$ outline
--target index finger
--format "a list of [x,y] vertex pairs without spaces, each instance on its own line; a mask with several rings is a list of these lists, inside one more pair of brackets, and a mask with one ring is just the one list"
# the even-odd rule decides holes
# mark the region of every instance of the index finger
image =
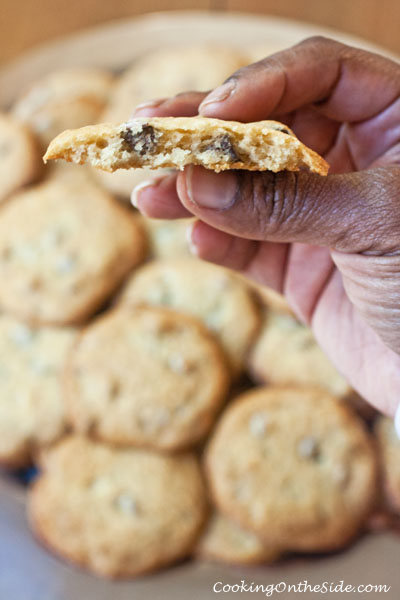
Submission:
[[400,66],[395,62],[378,55],[322,37],[312,37],[299,44],[239,70],[224,83],[209,94],[200,105],[199,112],[203,116],[247,122],[269,118],[275,118],[279,115],[289,113],[310,104],[327,117],[337,121],[355,122],[370,118],[386,108],[400,95]]

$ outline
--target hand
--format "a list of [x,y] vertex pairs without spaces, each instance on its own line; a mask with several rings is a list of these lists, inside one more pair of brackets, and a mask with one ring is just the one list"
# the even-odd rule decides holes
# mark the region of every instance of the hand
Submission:
[[331,166],[330,175],[324,177],[304,172],[284,173],[234,171],[217,174],[199,167],[190,167],[178,175],[170,175],[136,191],[136,205],[148,217],[175,218],[195,215],[198,219],[191,232],[192,247],[201,258],[241,271],[260,282],[284,293],[299,318],[312,326],[316,339],[337,367],[363,396],[383,412],[394,416],[400,398],[400,65],[382,57],[323,38],[312,38],[300,44],[240,70],[209,94],[185,94],[139,109],[136,114],[143,116],[189,116],[199,113],[204,116],[245,122],[273,118],[288,124],[303,142],[324,156]]

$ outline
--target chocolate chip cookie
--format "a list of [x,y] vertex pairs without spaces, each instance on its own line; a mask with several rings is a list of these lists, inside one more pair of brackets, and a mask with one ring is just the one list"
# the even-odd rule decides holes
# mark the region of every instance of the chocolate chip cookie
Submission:
[[331,551],[345,546],[363,527],[374,505],[377,482],[377,471],[374,447],[362,421],[346,406],[328,393],[314,388],[271,387],[257,389],[244,394],[231,403],[216,426],[206,453],[206,467],[212,496],[220,510],[273,546],[283,549],[310,552]]
[[102,576],[113,577],[129,577],[155,570],[185,557],[192,549],[205,517],[205,496],[199,468],[194,456],[186,453],[174,456],[162,455],[141,449],[118,449],[75,436],[70,436],[43,455],[43,472],[36,481],[29,495],[29,514],[32,527],[38,538],[59,555]]
[[146,240],[139,223],[134,216],[93,183],[72,176],[61,180],[54,179],[15,195],[0,211],[0,277],[4,284],[0,288],[0,304],[4,309],[29,322],[45,324],[70,324],[82,322],[95,312],[118,286],[126,274],[142,260],[146,251]]
[[275,121],[261,121],[252,124],[198,117],[182,117],[136,118],[124,123],[117,125],[107,123],[64,132],[52,141],[44,157],[44,161],[61,158],[79,164],[88,163],[93,166],[110,172],[120,169],[147,167],[154,169],[163,168],[175,168],[182,169],[188,165],[199,165],[217,172],[229,169],[239,169],[276,172],[285,170],[294,171],[304,168],[321,175],[327,175],[328,166],[324,159],[300,142],[286,125]]
[[14,115],[30,126],[37,136],[43,146],[46,147],[52,138],[65,129],[78,127],[97,122],[108,100],[113,86],[114,78],[109,72],[98,68],[75,68],[63,69],[51,73],[36,82],[17,99],[12,111]]
[[71,354],[65,377],[66,397],[71,421],[75,430],[115,444],[146,446],[166,450],[176,450],[194,445],[208,432],[227,394],[228,376],[222,351],[201,323],[194,319],[166,309],[153,307],[136,309],[119,308],[105,314],[85,329]]

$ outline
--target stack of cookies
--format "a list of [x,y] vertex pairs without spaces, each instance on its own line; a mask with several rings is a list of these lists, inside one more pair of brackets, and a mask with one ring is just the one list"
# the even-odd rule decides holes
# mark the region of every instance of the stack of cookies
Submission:
[[[29,492],[29,519],[36,537],[57,554],[100,575],[115,577],[134,576],[164,567],[189,556],[236,564],[268,563],[293,552],[312,553],[343,549],[365,528],[376,498],[377,458],[367,424],[375,415],[322,354],[308,329],[297,321],[283,299],[270,292],[256,290],[236,274],[189,256],[184,233],[190,221],[168,222],[141,218],[127,202],[134,185],[149,175],[142,169],[101,174],[86,167],[59,164],[42,166],[41,157],[49,140],[63,129],[104,121],[119,122],[128,119],[134,105],[152,98],[214,87],[250,60],[232,47],[195,47],[163,50],[141,57],[118,78],[94,68],[54,72],[23,93],[9,112],[0,117],[0,202],[0,349],[0,464],[11,470],[37,464],[39,472]],[[377,429],[387,467],[385,476],[393,503],[400,497],[398,483],[390,478],[393,439],[380,424]]]

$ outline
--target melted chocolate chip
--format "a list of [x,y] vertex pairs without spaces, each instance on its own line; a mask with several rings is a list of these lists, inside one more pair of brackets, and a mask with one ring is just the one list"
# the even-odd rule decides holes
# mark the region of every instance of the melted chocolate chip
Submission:
[[145,124],[140,131],[133,133],[131,129],[128,128],[120,134],[124,141],[129,147],[129,149],[134,151],[141,156],[145,155],[147,153],[152,154],[156,150],[158,137],[155,130],[151,125]]
[[217,138],[210,144],[204,150],[215,150],[222,153],[226,159],[230,162],[235,162],[240,161],[240,159],[228,134],[223,134]]
[[275,127],[276,130],[288,135],[292,135],[290,131],[287,128],[283,127]]

